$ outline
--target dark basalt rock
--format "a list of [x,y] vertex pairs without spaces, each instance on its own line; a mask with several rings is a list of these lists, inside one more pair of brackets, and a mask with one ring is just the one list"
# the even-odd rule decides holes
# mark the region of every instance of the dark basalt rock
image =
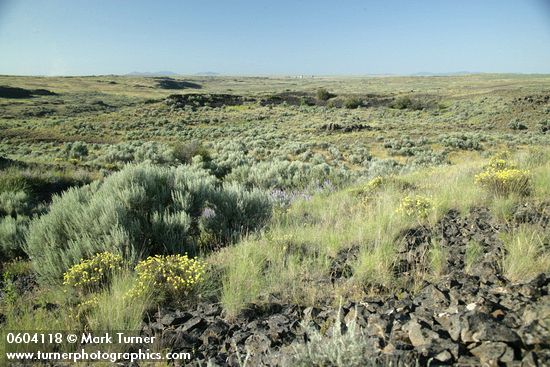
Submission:
[[202,87],[200,84],[192,82],[165,77],[163,78],[157,78],[157,87],[163,89],[175,89],[179,90],[184,89],[201,89]]
[[283,104],[294,106],[298,106],[302,105],[313,106],[320,103],[313,95],[303,92],[284,92],[282,93],[276,94],[262,98],[259,102],[261,106],[279,105],[285,103]]
[[322,131],[326,131],[333,132],[337,131],[348,132],[353,132],[365,130],[374,130],[372,129],[374,128],[369,125],[359,124],[355,124],[344,126],[341,125],[336,123],[330,123],[322,125],[319,129]]
[[[447,274],[437,280],[426,282],[415,293],[405,290],[393,294],[367,297],[360,302],[347,302],[337,308],[329,306],[303,307],[283,303],[274,297],[263,305],[251,305],[233,319],[226,319],[220,305],[202,303],[192,310],[162,310],[153,315],[143,328],[143,333],[160,335],[163,345],[169,349],[191,351],[194,365],[205,365],[207,361],[219,366],[240,366],[247,355],[247,364],[257,366],[287,366],[292,360],[292,344],[309,342],[312,330],[328,336],[338,330],[342,333],[352,332],[347,326],[352,322],[356,324],[355,333],[363,340],[365,357],[381,365],[407,366],[416,365],[498,366],[503,365],[534,366],[550,365],[550,313],[550,274],[541,274],[526,284],[513,284],[499,273],[496,263],[504,252],[497,236],[498,228],[486,209],[478,208],[465,215],[450,210],[433,229],[422,226],[400,233],[401,245],[396,263],[405,266],[394,269],[404,275],[422,265],[422,256],[428,245],[435,238],[441,239],[441,244],[451,257],[447,264]],[[344,280],[347,275],[346,265],[356,258],[357,250],[353,247],[340,252],[332,259],[331,274],[334,282]],[[480,262],[483,271],[466,272],[464,259],[466,245],[472,238],[482,245],[484,256]]]
[[514,352],[512,348],[505,343],[499,342],[487,341],[489,342],[484,342],[474,348],[470,349],[471,354],[477,357],[480,361],[482,363],[490,365],[497,365],[499,362],[504,363],[511,363],[514,359]]
[[193,94],[179,95],[175,94],[165,98],[165,103],[173,109],[182,109],[188,106],[193,109],[196,109],[202,107],[209,107],[213,108],[227,106],[232,106],[241,105],[245,102],[252,101],[249,99],[241,96],[228,94]]
[[0,86],[0,98],[21,99],[26,98],[30,98],[37,95],[46,96],[56,95],[57,94],[49,90],[41,89],[31,90],[22,88],[5,86]]
[[342,278],[350,278],[353,274],[353,269],[350,264],[357,259],[357,255],[359,252],[359,247],[355,246],[356,247],[346,248],[338,252],[331,262],[330,273],[331,282],[333,283]]

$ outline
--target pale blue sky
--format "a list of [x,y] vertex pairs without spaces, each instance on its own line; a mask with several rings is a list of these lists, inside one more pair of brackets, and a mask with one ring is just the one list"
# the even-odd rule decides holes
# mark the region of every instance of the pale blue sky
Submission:
[[186,74],[208,71],[234,75],[299,74],[333,75],[471,71],[492,72],[550,73],[550,0],[386,0],[314,1],[286,0],[273,1],[249,0],[186,0],[174,1],[110,0],[0,0],[0,74],[84,75],[95,74],[122,74],[134,71],[171,71]]

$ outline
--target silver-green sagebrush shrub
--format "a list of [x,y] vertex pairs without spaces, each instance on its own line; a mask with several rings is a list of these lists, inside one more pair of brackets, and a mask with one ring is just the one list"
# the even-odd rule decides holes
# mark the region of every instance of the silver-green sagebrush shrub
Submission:
[[89,150],[88,151],[88,146],[86,143],[79,141],[75,141],[77,142],[70,142],[65,144],[63,148],[65,154],[67,158],[75,158],[77,159],[82,158],[88,156]]
[[24,243],[28,222],[28,218],[21,216],[14,218],[10,216],[0,218],[0,258],[4,260],[11,259],[23,255],[22,247]]
[[30,206],[29,204],[30,200],[29,196],[27,192],[22,190],[17,191],[6,191],[0,193],[0,215],[8,215],[15,216],[24,214],[28,212]]
[[213,205],[205,209],[202,214],[200,220],[201,231],[205,234],[213,241],[212,245],[222,244],[236,240],[241,234],[253,229],[263,226],[270,217],[265,213],[271,213],[272,205],[270,199],[264,192],[258,189],[247,190],[235,183],[225,183],[222,190],[216,192],[212,201]]
[[317,164],[297,161],[275,160],[271,162],[260,162],[254,165],[242,166],[236,168],[227,176],[227,180],[244,184],[248,186],[253,186],[270,189],[309,188],[313,186],[318,186],[328,181],[338,186],[350,180],[350,174],[346,170],[332,167],[325,163]]
[[[54,198],[48,213],[33,221],[29,228],[25,250],[33,262],[35,269],[43,281],[58,284],[64,272],[84,258],[89,258],[98,253],[109,252],[120,255],[132,263],[144,257],[157,254],[194,253],[201,231],[199,222],[206,207],[215,207],[217,221],[229,227],[205,226],[215,238],[228,238],[227,233],[234,233],[237,229],[245,231],[255,229],[271,216],[271,207],[267,205],[258,207],[254,202],[261,193],[242,191],[242,195],[235,195],[235,188],[223,188],[216,179],[204,170],[192,166],[164,167],[144,165],[130,165],[105,179],[80,188],[73,188]],[[247,218],[254,218],[254,223]]]
[[313,328],[310,328],[304,325],[307,336],[306,342],[294,344],[291,348],[293,352],[289,358],[283,359],[283,365],[290,367],[308,367],[312,366],[319,367],[329,366],[340,367],[355,367],[378,366],[383,364],[369,356],[367,337],[362,329],[357,324],[355,318],[350,320],[345,323],[339,321],[340,314],[326,334]]

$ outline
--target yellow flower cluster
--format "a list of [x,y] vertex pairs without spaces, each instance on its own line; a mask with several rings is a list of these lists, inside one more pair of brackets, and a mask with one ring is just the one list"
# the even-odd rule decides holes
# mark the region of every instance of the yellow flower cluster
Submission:
[[164,292],[174,296],[185,294],[191,290],[201,279],[205,271],[206,266],[202,261],[189,258],[187,255],[172,255],[166,256],[156,255],[139,262],[135,268],[138,278],[137,284],[134,289],[130,292],[129,296],[139,296],[149,291],[158,292]]
[[489,169],[500,171],[500,170],[511,169],[516,169],[517,167],[514,163],[500,157],[498,156],[495,157],[491,158],[487,167],[486,166],[487,170],[491,170]]
[[122,256],[108,252],[103,252],[95,255],[91,258],[87,260],[83,260],[69,269],[64,275],[64,284],[75,288],[82,291],[93,291],[107,283],[115,270],[121,270],[123,263]]
[[413,197],[409,196],[404,197],[401,201],[400,205],[397,209],[398,214],[399,212],[411,217],[427,218],[433,208],[433,204],[431,200],[423,196],[417,195]]
[[485,171],[475,176],[475,182],[489,191],[496,195],[502,196],[506,196],[512,193],[524,196],[529,195],[532,190],[532,185],[530,172],[526,170],[517,169],[514,164],[502,159],[492,159]]
[[91,312],[95,308],[98,306],[99,302],[97,295],[94,295],[90,297],[79,303],[75,306],[69,309],[69,318],[80,323],[84,322],[85,316]]
[[382,177],[378,176],[369,181],[366,186],[366,189],[369,191],[373,191],[377,189],[382,186],[385,180]]

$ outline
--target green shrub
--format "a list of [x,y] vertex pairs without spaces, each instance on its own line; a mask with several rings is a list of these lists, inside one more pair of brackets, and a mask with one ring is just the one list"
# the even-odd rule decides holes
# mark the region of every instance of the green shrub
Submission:
[[25,178],[21,173],[21,172],[15,169],[7,169],[2,171],[1,170],[0,179],[0,193],[7,192],[11,192],[26,191],[28,188],[27,180]]
[[410,162],[412,166],[431,166],[446,165],[450,163],[448,157],[448,153],[445,151],[439,152],[435,152],[430,150],[426,150],[415,154],[414,159]]
[[361,106],[362,104],[362,100],[356,97],[349,97],[345,99],[344,103],[344,107],[348,109],[355,109]]
[[204,145],[197,141],[193,141],[186,143],[177,143],[173,145],[173,154],[175,159],[182,163],[191,164],[193,157],[198,156],[202,157],[202,162],[206,163],[210,162],[212,159],[208,150]]
[[255,201],[260,193],[235,195],[233,190],[220,188],[215,177],[211,176],[204,170],[191,166],[163,167],[146,165],[130,165],[105,179],[80,188],[71,188],[61,196],[54,196],[49,212],[31,223],[25,249],[42,279],[49,282],[59,282],[63,273],[82,259],[106,251],[121,255],[133,263],[144,256],[187,252],[194,253],[200,233],[199,228],[199,218],[206,207],[236,207],[243,211],[235,218],[225,218],[227,211],[219,210],[216,214],[231,227],[213,235],[225,238],[224,233],[234,233],[239,229],[246,231],[254,229],[266,220],[252,223],[246,218],[270,218],[271,207],[263,206],[258,209],[249,200]]
[[208,208],[209,211],[204,212],[200,219],[201,229],[213,243],[211,245],[227,243],[237,239],[243,233],[263,226],[270,217],[265,213],[270,213],[272,208],[271,203],[268,196],[258,189],[246,190],[237,184],[233,183],[228,183],[223,185],[223,190],[216,192],[212,207]]
[[86,143],[79,141],[75,141],[77,142],[70,142],[65,144],[64,147],[64,153],[67,158],[80,159],[84,157],[88,156],[88,147]]
[[283,189],[310,188],[318,186],[327,181],[335,185],[342,185],[350,180],[350,174],[348,170],[332,167],[325,163],[316,164],[298,161],[275,160],[271,162],[260,162],[256,164],[244,165],[234,168],[232,172],[226,177],[226,181],[231,181],[244,184],[250,187],[254,186],[266,189]]
[[28,214],[30,207],[30,202],[31,200],[27,192],[21,190],[19,191],[5,191],[0,194],[0,215],[4,214],[5,215],[15,216]]
[[511,121],[510,122],[508,125],[510,129],[515,130],[527,130],[528,127],[520,121],[516,119],[515,119]]
[[25,236],[27,232],[28,218],[19,216],[20,217],[15,218],[8,216],[9,217],[0,218],[0,257],[4,260],[12,259],[24,255],[23,247],[25,240]]
[[402,96],[397,98],[391,103],[390,107],[397,109],[406,109],[410,107],[413,103],[410,97],[408,96]]
[[307,342],[296,344],[292,347],[293,351],[289,360],[285,360],[283,365],[297,367],[308,367],[312,366],[319,367],[325,366],[342,367],[354,367],[373,366],[378,365],[368,353],[368,345],[367,337],[354,320],[347,322],[345,326],[339,321],[340,315],[338,315],[333,325],[329,325],[330,331],[329,335],[323,335],[322,331],[318,331],[314,329],[306,329],[307,335]]
[[432,107],[436,107],[436,102],[432,101],[423,100],[418,98],[414,98],[414,99],[409,96],[400,96],[393,101],[390,105],[391,108],[403,110],[406,109],[417,111],[420,110],[424,110]]
[[384,159],[374,158],[368,163],[367,174],[369,177],[386,176],[394,174],[398,174],[404,167],[398,162],[392,159]]
[[391,155],[414,156],[426,152],[427,148],[425,146],[429,143],[427,139],[423,138],[416,139],[414,140],[405,136],[404,138],[388,140],[384,142],[384,147],[388,149]]
[[64,280],[63,284],[74,288],[81,293],[89,293],[97,290],[109,284],[114,272],[118,271],[122,269],[123,261],[122,256],[107,252],[103,252],[95,255],[89,259],[80,261],[82,262],[73,266],[64,274]]
[[547,133],[549,130],[550,132],[550,120],[541,120],[538,125],[541,133]]
[[335,95],[329,92],[327,89],[323,88],[319,88],[316,93],[316,96],[318,100],[325,101],[329,100],[331,98],[335,97]]
[[482,139],[479,135],[470,133],[457,133],[455,134],[451,134],[441,137],[442,145],[446,147],[459,149],[464,150],[481,150],[482,148],[481,143]]
[[172,149],[167,144],[151,141],[144,142],[136,141],[131,141],[109,146],[101,157],[99,161],[110,164],[125,163],[143,163],[143,162],[159,164],[167,164],[176,163]]

